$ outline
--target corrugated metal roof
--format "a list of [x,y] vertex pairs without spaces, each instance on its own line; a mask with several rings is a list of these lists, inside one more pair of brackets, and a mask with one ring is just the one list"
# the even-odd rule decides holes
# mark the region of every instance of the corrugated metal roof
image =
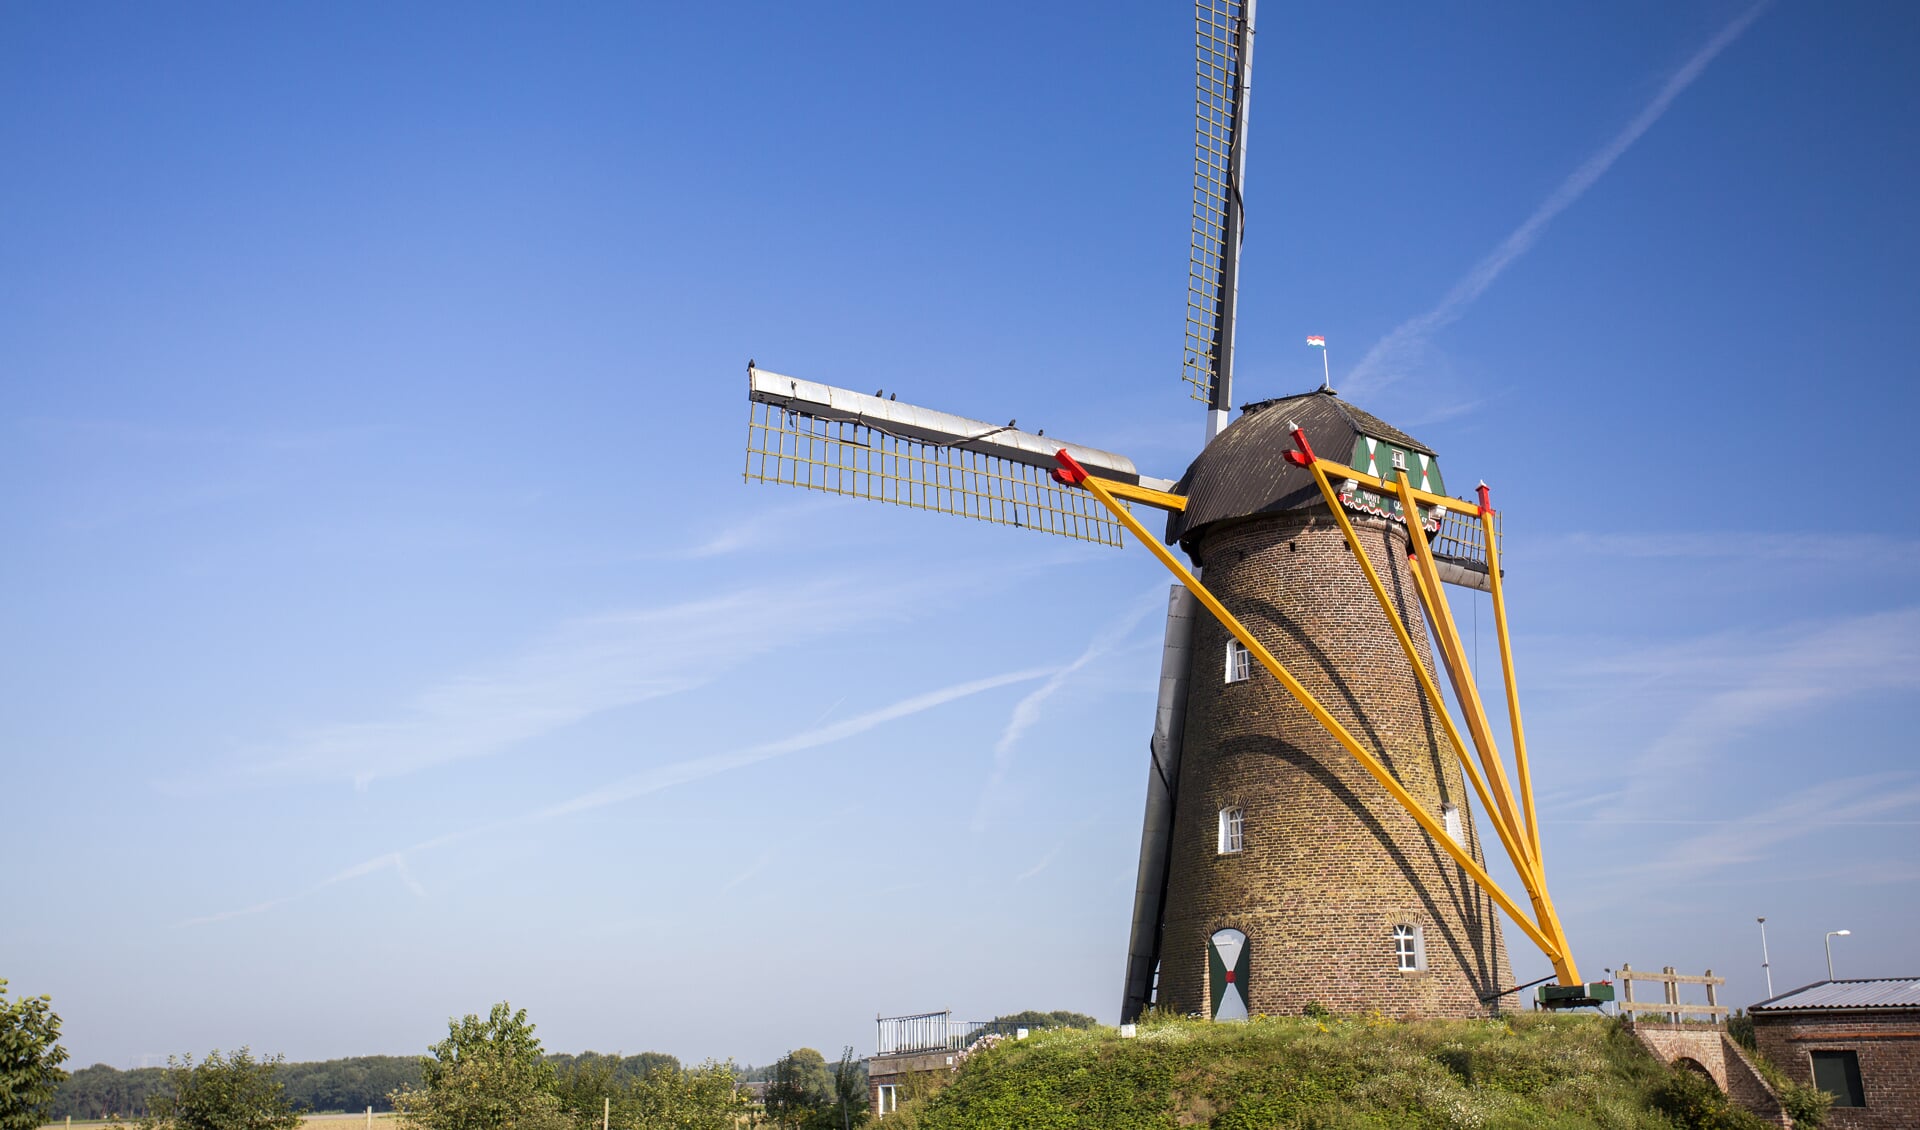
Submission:
[[1751,1011],[1780,1011],[1804,1009],[1901,1008],[1920,1008],[1920,978],[1876,978],[1826,981],[1793,990],[1752,1006]]
[[1188,498],[1185,510],[1170,512],[1165,541],[1193,545],[1201,531],[1211,523],[1320,505],[1322,500],[1311,473],[1286,461],[1283,455],[1294,446],[1288,422],[1298,422],[1319,456],[1341,462],[1351,460],[1356,436],[1364,434],[1432,457],[1431,449],[1375,417],[1343,401],[1329,389],[1251,404],[1199,454],[1174,489]]

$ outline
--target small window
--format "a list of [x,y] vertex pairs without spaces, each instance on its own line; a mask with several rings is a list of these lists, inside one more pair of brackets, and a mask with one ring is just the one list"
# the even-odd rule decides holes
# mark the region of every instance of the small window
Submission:
[[1248,680],[1250,674],[1250,650],[1237,639],[1230,639],[1227,644],[1225,666],[1225,681],[1230,683]]
[[1852,1050],[1835,1051],[1814,1051],[1810,1053],[1814,1087],[1832,1094],[1834,1107],[1865,1107],[1864,1091],[1859,1069],[1857,1053]]
[[1422,926],[1402,924],[1393,928],[1397,968],[1402,971],[1419,971],[1427,969]]
[[1392,450],[1392,464],[1395,469],[1406,469],[1406,456],[1404,452],[1399,450]]
[[1458,808],[1451,804],[1443,806],[1443,823],[1447,835],[1457,843],[1464,843],[1462,819]]
[[1244,809],[1236,806],[1221,809],[1219,813],[1218,834],[1218,854],[1240,853],[1244,848]]

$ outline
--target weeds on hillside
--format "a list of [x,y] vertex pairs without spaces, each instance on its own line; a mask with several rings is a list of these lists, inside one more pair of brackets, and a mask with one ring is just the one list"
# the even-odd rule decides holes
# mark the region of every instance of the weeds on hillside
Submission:
[[886,1119],[892,1130],[1000,1130],[1014,1126],[1039,1130],[1165,1130],[1196,1125],[1228,1130],[1303,1130],[1561,1127],[1600,1130],[1745,1130],[1764,1124],[1730,1104],[1708,1082],[1659,1064],[1616,1023],[1600,1017],[1529,1014],[1485,1021],[1391,1021],[1379,1016],[1343,1017],[1323,1012],[1307,1018],[1262,1018],[1229,1026],[1157,1016],[1145,1020],[1136,1039],[1121,1040],[1113,1029],[1050,1031],[976,1052],[953,1080],[914,1098]]

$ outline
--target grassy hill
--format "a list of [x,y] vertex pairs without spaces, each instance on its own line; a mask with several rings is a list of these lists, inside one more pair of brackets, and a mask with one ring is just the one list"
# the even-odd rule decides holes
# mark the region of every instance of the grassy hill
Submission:
[[1611,1018],[1527,1013],[1492,1021],[1390,1021],[1380,1018],[1263,1018],[1232,1026],[1163,1018],[1141,1024],[1138,1038],[1122,1040],[1114,1029],[1044,1031],[973,1052],[950,1083],[911,1099],[885,1121],[890,1130],[1048,1130],[1083,1127],[1116,1130],[1202,1126],[1230,1130],[1269,1128],[1587,1127],[1596,1128],[1756,1128],[1765,1124],[1726,1103],[1707,1079],[1663,1066]]

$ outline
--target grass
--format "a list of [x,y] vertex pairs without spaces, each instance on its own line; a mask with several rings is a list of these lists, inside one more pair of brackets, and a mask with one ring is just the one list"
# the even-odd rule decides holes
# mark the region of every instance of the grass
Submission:
[[1379,1017],[1265,1018],[1227,1026],[1174,1018],[1143,1022],[1137,1038],[1122,1040],[1114,1029],[1054,1030],[975,1052],[947,1086],[907,1101],[887,1122],[889,1130],[1080,1130],[1156,1130],[1192,1126],[1234,1130],[1294,1128],[1321,1130],[1559,1127],[1616,1130],[1756,1127],[1761,1123],[1727,1104],[1707,1080],[1660,1064],[1614,1021],[1602,1017],[1523,1014],[1500,1020],[1394,1022]]

